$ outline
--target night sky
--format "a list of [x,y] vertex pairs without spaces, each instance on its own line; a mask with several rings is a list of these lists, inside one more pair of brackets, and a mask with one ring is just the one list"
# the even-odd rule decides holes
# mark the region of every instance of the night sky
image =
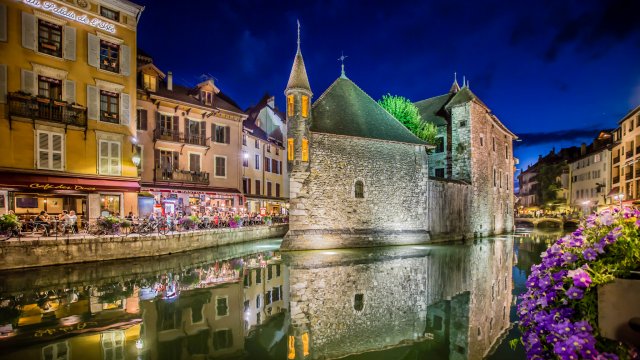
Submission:
[[232,0],[197,1],[133,0],[145,6],[138,29],[139,47],[154,57],[154,62],[163,71],[173,70],[176,83],[193,86],[205,76],[213,76],[218,87],[236,101],[243,109],[255,103],[266,93],[274,95],[280,108],[284,105],[284,91],[296,48],[296,18],[302,23],[302,50],[315,99],[341,74],[338,58],[345,51],[347,76],[376,100],[387,92],[417,101],[447,92],[457,71],[460,83],[463,76],[470,80],[470,89],[482,99],[507,127],[523,139],[516,145],[515,156],[521,159],[520,169],[551,150],[590,141],[600,129],[614,128],[621,117],[640,102],[640,0],[580,1],[551,0],[545,1],[354,1],[342,0],[279,2]]

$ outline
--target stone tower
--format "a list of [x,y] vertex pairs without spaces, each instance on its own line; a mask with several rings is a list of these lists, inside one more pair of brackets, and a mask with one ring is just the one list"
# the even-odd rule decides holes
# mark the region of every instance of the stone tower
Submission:
[[307,216],[307,210],[300,200],[303,196],[303,185],[309,174],[309,166],[311,151],[309,128],[311,120],[311,101],[312,95],[300,47],[300,26],[298,22],[298,33],[297,50],[285,92],[286,100],[287,144],[287,168],[289,173],[290,219],[290,230],[296,230],[294,225],[299,223],[298,218]]

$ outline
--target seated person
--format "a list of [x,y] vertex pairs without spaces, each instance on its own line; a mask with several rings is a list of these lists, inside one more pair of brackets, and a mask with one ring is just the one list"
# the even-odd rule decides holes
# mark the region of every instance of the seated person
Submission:
[[66,225],[72,227],[75,232],[78,232],[77,221],[77,216],[75,212],[76,211],[71,210],[69,213],[69,214],[66,219]]
[[35,228],[40,227],[44,229],[43,235],[45,236],[49,236],[49,230],[50,226],[49,221],[49,217],[46,211],[41,211],[39,215],[35,218],[34,223],[37,227]]

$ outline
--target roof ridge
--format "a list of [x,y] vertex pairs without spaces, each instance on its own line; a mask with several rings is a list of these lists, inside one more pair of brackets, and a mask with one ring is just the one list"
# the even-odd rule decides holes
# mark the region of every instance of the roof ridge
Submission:
[[335,80],[334,81],[313,103],[311,108],[313,109],[325,96],[335,85],[341,78],[340,77]]
[[451,94],[452,93],[447,93],[445,94],[433,96],[422,100],[419,100],[413,103],[414,104],[415,104],[429,100],[431,100],[440,97],[446,96],[450,96]]

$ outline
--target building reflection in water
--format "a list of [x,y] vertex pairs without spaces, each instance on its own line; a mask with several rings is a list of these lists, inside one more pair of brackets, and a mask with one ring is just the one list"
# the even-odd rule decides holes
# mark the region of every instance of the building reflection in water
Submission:
[[152,359],[258,358],[265,359],[367,358],[374,352],[381,358],[420,358],[428,355],[440,359],[481,359],[509,326],[509,310],[512,300],[513,241],[509,236],[468,245],[398,247],[378,249],[279,253],[273,241],[137,261],[88,264],[13,272],[0,278],[0,359]]

